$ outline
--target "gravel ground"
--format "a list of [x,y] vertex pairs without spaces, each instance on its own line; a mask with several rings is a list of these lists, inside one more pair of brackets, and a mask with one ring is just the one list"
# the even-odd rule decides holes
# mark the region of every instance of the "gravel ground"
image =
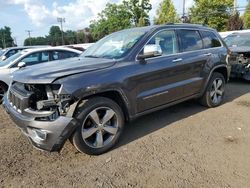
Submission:
[[100,156],[90,156],[77,152],[68,141],[60,154],[44,152],[34,149],[28,141],[14,125],[0,106],[0,187],[116,187],[229,187],[250,187],[250,110],[250,83],[239,81],[234,81],[228,84],[225,103],[218,108],[210,109],[201,106],[193,101],[186,102],[170,108],[142,117],[127,125],[120,142],[116,148],[109,152]]

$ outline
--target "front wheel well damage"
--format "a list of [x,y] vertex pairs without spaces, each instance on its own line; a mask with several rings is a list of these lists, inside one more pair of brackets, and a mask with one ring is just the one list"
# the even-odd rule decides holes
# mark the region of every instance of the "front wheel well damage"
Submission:
[[99,97],[103,97],[108,98],[112,100],[118,104],[121,108],[122,110],[126,121],[129,121],[130,117],[129,115],[128,108],[124,99],[121,93],[117,91],[106,91],[104,92],[103,92],[95,94],[88,96],[85,97],[80,100],[79,101],[76,107],[74,114],[75,115],[78,111],[84,104],[84,102],[90,98]]

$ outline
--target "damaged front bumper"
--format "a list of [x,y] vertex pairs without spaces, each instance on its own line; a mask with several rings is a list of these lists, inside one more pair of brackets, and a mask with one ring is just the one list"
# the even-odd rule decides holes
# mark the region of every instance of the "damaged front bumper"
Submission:
[[243,64],[239,63],[235,63],[237,64],[232,64],[231,67],[231,77],[234,78],[242,78],[246,80],[250,81],[250,64],[248,65]]
[[77,120],[71,117],[63,116],[58,116],[55,120],[51,121],[44,121],[36,120],[42,117],[49,116],[54,113],[50,111],[38,111],[27,108],[21,113],[11,104],[6,95],[3,100],[3,105],[7,112],[11,118],[22,131],[29,139],[34,146],[42,150],[50,151],[51,152],[56,151],[60,151],[63,146],[65,142],[73,132],[77,126]]

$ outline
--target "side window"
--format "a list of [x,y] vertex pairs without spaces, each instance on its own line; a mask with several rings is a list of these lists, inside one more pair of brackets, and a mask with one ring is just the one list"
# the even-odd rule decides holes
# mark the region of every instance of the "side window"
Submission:
[[64,52],[67,54],[68,58],[76,57],[80,56],[76,53],[67,51],[68,52]]
[[221,45],[221,43],[217,36],[212,32],[208,31],[201,31],[202,39],[203,37],[204,46],[205,48],[209,48],[220,47]]
[[198,31],[192,30],[179,30],[178,33],[179,33],[179,37],[181,41],[181,45],[183,53],[184,52],[193,51],[203,49],[203,45],[202,40],[200,36]]
[[53,51],[52,54],[52,60],[60,60],[73,57],[77,57],[78,55],[78,54],[71,52],[60,50],[56,51]]
[[17,51],[15,50],[9,50],[11,51],[7,52],[5,56],[8,58],[17,53]]
[[41,52],[41,62],[48,62],[49,60],[49,52],[45,51],[47,52]]
[[163,55],[169,55],[174,54],[178,52],[178,47],[175,32],[170,30],[163,30],[165,31],[161,31],[154,36],[147,44],[155,44],[160,45],[161,49],[162,49]]
[[40,52],[36,52],[38,53],[33,53],[25,57],[21,60],[18,62],[25,62],[26,64],[26,66],[28,66],[40,63],[42,61],[39,60]]

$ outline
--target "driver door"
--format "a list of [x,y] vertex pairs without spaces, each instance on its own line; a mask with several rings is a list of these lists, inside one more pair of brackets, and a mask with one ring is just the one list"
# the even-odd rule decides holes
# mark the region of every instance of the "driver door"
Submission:
[[148,45],[156,44],[154,45],[160,45],[162,52],[162,56],[149,58],[145,59],[145,63],[139,63],[139,67],[140,73],[137,77],[137,105],[137,112],[142,112],[177,100],[183,97],[182,80],[182,75],[183,71],[180,65],[179,50],[176,34],[174,30],[162,30],[153,36],[147,44]]

